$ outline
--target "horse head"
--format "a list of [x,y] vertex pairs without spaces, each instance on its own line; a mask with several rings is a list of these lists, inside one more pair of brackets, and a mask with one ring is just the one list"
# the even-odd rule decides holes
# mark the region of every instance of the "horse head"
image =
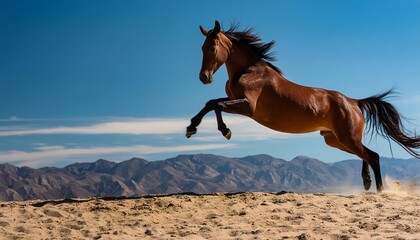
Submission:
[[217,21],[215,21],[215,27],[211,30],[208,31],[201,26],[199,27],[201,32],[206,38],[204,43],[202,47],[203,57],[201,70],[199,76],[200,80],[205,84],[210,84],[213,80],[213,75],[227,60],[229,55],[231,43],[230,41],[221,31],[220,23]]

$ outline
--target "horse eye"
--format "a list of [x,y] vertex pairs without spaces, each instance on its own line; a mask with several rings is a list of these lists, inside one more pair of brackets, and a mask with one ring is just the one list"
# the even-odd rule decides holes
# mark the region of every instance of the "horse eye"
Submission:
[[216,52],[216,46],[214,45],[210,47],[210,51],[212,52]]

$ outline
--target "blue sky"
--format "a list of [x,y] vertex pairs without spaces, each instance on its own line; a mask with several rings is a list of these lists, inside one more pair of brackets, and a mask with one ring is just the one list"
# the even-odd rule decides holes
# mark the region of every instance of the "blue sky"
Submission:
[[[75,162],[94,161],[101,158],[120,162],[135,156],[153,160],[160,160],[180,154],[211,153],[234,157],[264,153],[289,160],[301,154],[330,162],[356,157],[326,146],[318,133],[291,135],[271,131],[242,116],[225,114],[225,122],[234,134],[229,142],[217,131],[213,113],[209,114],[196,135],[189,139],[184,138],[185,127],[207,100],[225,96],[224,85],[227,78],[225,68],[219,69],[212,85],[203,85],[198,78],[201,62],[201,46],[204,40],[197,26],[212,28],[218,19],[226,30],[232,23],[239,22],[242,27],[253,27],[264,41],[276,40],[274,50],[278,60],[274,62],[285,74],[288,79],[300,84],[336,90],[354,98],[364,98],[396,86],[401,95],[392,102],[420,130],[420,0],[347,1],[294,1],[125,1],[0,1],[0,163],[10,163],[35,167],[47,166],[62,166]],[[368,137],[365,144],[383,156],[391,156],[388,142],[379,138],[371,142]],[[407,158],[411,157],[395,144],[391,144],[395,157]]]

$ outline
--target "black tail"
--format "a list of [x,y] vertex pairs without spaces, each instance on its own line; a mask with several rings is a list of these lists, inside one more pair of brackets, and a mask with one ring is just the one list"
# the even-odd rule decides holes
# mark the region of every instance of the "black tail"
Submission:
[[407,130],[404,126],[402,121],[402,117],[394,106],[386,101],[385,100],[390,94],[394,93],[392,89],[387,92],[363,99],[358,100],[358,105],[364,114],[367,125],[367,132],[373,131],[386,138],[390,138],[397,143],[413,156],[420,159],[420,154],[415,150],[420,148],[420,136]]

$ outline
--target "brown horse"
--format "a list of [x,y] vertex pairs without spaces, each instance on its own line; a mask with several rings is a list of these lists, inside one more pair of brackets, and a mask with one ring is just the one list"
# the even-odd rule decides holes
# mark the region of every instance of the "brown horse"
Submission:
[[239,114],[247,116],[267,127],[277,131],[289,133],[304,133],[319,131],[328,145],[358,156],[363,160],[362,173],[364,188],[368,190],[372,182],[368,167],[368,163],[374,171],[377,191],[380,192],[383,188],[380,169],[379,155],[362,144],[362,139],[365,120],[368,126],[379,134],[393,140],[418,159],[420,155],[416,150],[420,147],[420,137],[410,133],[403,127],[400,114],[392,105],[384,100],[392,91],[367,98],[358,100],[347,97],[338,92],[317,88],[302,86],[289,81],[284,77],[281,71],[269,62],[274,59],[269,51],[275,42],[264,43],[249,29],[239,32],[235,26],[224,32],[220,30],[220,24],[216,20],[214,29],[209,31],[200,26],[200,30],[206,39],[202,47],[203,55],[202,66],[199,77],[204,84],[211,84],[213,75],[221,65],[226,64],[229,79],[226,83],[226,91],[227,97],[208,101],[205,106],[196,116],[191,119],[191,125],[187,127],[186,137],[190,137],[197,132],[197,127],[204,116],[210,111],[215,111],[218,124],[218,128],[228,140],[231,136],[231,132],[223,122],[221,112]]

